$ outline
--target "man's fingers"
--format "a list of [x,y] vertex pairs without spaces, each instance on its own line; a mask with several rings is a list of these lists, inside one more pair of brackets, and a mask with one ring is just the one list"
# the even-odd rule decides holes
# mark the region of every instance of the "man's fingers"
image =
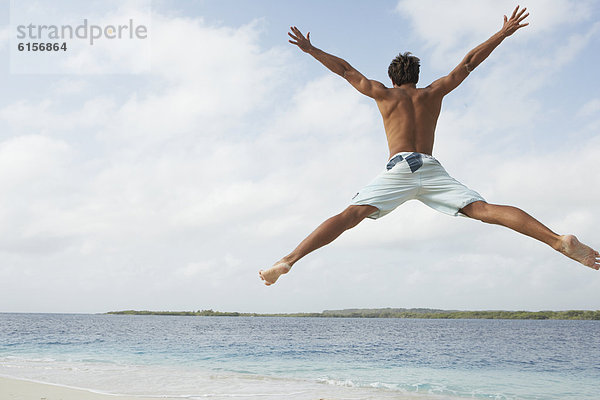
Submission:
[[516,12],[517,13],[519,9],[519,5],[517,5],[511,16],[511,20],[512,19],[516,16]]
[[[526,9],[527,10],[526,8],[525,8],[521,10],[521,12],[516,15],[514,19],[518,21],[522,20],[520,19],[525,17],[522,17],[522,16]],[[529,15],[528,13],[527,15]]]
[[288,33],[288,36],[294,40],[294,41],[299,42],[304,39],[305,41],[305,38],[300,35],[300,36],[295,35],[291,33]]
[[294,26],[293,28],[292,26],[292,31],[297,35],[303,36],[301,32],[298,28]]
[[290,28],[295,35],[299,38],[301,38],[299,37],[305,38],[303,34],[301,32],[297,27],[294,26]]
[[522,22],[525,18],[529,16],[529,13],[528,13],[524,15],[517,20],[517,24],[518,23]]

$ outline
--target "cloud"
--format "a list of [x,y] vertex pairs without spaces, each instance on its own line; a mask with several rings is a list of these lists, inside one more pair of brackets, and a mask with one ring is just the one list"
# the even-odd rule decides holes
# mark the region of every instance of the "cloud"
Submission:
[[0,27],[0,50],[2,50],[6,47],[8,46],[10,34],[10,31],[8,26],[2,26],[4,27]]
[[[431,49],[434,63],[446,69],[450,66],[446,60],[452,60],[456,64],[469,50],[485,40],[502,27],[503,15],[510,16],[515,6],[514,2],[507,1],[482,1],[474,2],[463,0],[450,2],[407,0],[402,0],[397,3],[396,11],[411,22],[415,35]],[[520,41],[540,40],[541,35],[553,34],[562,25],[588,20],[594,3],[590,1],[556,0],[552,4],[549,8],[544,0],[532,0],[527,4],[527,8],[531,15],[527,19],[530,24],[521,35]]]
[[596,98],[594,98],[588,101],[582,106],[577,115],[579,117],[588,117],[597,115],[600,111],[600,99]]
[[[519,306],[513,288],[533,288],[531,300],[522,300],[530,308],[547,301],[560,307],[557,282],[567,281],[574,299],[591,298],[597,290],[584,271],[571,273],[576,267],[544,246],[501,228],[439,214],[414,201],[379,221],[366,221],[305,260],[278,284],[265,291],[255,273],[287,253],[322,221],[346,207],[350,198],[384,166],[388,150],[376,105],[327,70],[307,82],[296,78],[309,56],[279,47],[264,47],[265,19],[252,19],[238,27],[214,24],[203,18],[153,13],[151,71],[134,75],[65,76],[39,88],[36,96],[22,92],[5,101],[0,116],[7,129],[0,141],[1,262],[0,274],[9,290],[0,292],[0,302],[11,311],[99,311],[128,308],[183,309],[208,308],[245,311],[306,311],[349,306],[419,306],[471,308],[481,304],[494,308]],[[593,221],[598,215],[587,198],[597,198],[599,185],[587,186],[580,171],[594,171],[598,142],[591,134],[586,141],[566,144],[556,151],[538,152],[523,135],[542,136],[533,129],[543,102],[537,91],[567,64],[547,62],[568,49],[575,55],[596,37],[589,23],[581,31],[571,32],[550,51],[536,51],[539,61],[525,70],[519,63],[526,47],[470,77],[461,93],[446,103],[439,125],[436,153],[451,174],[492,201],[520,206],[561,232],[568,230],[595,241]],[[415,30],[434,53],[460,52],[465,42],[434,44],[434,32]],[[490,25],[482,23],[466,40],[485,38]],[[594,94],[585,99],[581,119],[594,112]],[[577,281],[588,285],[577,295]],[[549,11],[548,22],[559,18]],[[585,196],[571,196],[584,188]],[[419,2],[408,11],[420,11]],[[524,73],[514,79],[514,70]],[[85,299],[73,305],[72,298]]]
[[[252,280],[260,264],[272,260],[253,249],[261,236],[281,250],[281,234],[307,229],[313,223],[301,217],[310,208],[317,210],[333,199],[330,208],[343,208],[359,182],[370,178],[355,161],[365,157],[379,160],[382,150],[373,150],[383,141],[376,112],[339,78],[318,78],[303,88],[293,81],[293,66],[288,66],[289,51],[278,48],[260,48],[261,23],[258,19],[238,28],[211,26],[199,18],[167,17],[156,12],[152,22],[152,73],[135,76],[131,89],[112,92],[103,86],[111,78],[67,77],[48,86],[42,100],[17,97],[0,110],[0,116],[9,129],[9,137],[0,142],[0,164],[6,167],[0,180],[5,183],[4,219],[0,234],[5,240],[1,250],[11,282],[22,289],[19,298],[38,291],[40,286],[27,280],[28,273],[50,281],[57,289],[77,285],[98,296],[109,287],[115,301],[114,309],[127,302],[131,288],[141,292],[140,303],[157,297],[147,290],[166,291],[184,288],[169,304],[197,304],[197,291],[204,291],[203,301],[222,301],[249,284],[235,276],[252,266]],[[324,174],[324,170],[346,170],[347,193],[340,193]],[[46,307],[68,307],[63,299],[49,300]],[[360,139],[370,132],[377,132],[379,140]],[[313,211],[316,220],[324,215],[322,211]],[[31,194],[38,181],[44,186]],[[222,289],[228,279],[233,286]],[[62,282],[53,276],[69,277]],[[335,124],[329,116],[344,123]],[[197,44],[190,52],[189,43]]]
[[63,96],[67,95],[67,96],[71,95],[82,94],[86,92],[86,89],[89,89],[89,84],[85,80],[71,79],[61,79],[52,84],[52,89],[55,94],[61,93]]
[[0,215],[2,227],[0,231],[1,242],[0,251],[22,253],[45,253],[54,251],[54,246],[66,246],[63,235],[57,233],[54,226],[45,225],[56,206],[66,200],[61,191],[70,187],[67,181],[69,160],[74,156],[71,146],[65,142],[34,134],[14,137],[0,143],[0,184],[3,189],[0,198]]
[[[114,99],[107,97],[96,97],[85,100],[80,108],[76,110],[68,110],[63,107],[56,98],[49,98],[36,103],[25,100],[19,100],[0,109],[0,118],[10,125],[13,130],[18,132],[45,131],[60,132],[85,131],[104,123],[106,116],[114,112],[115,106]],[[75,89],[73,87],[63,92],[65,81],[55,88],[63,95]],[[32,115],[37,116],[32,119]]]

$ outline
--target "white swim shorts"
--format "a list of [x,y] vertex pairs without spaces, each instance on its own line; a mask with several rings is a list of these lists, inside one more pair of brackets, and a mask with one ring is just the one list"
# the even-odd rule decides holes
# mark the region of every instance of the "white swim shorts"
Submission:
[[434,157],[420,153],[403,152],[395,155],[390,159],[385,169],[370,183],[358,192],[352,199],[351,205],[370,205],[379,209],[367,217],[374,219],[379,218],[389,213],[408,200],[415,199],[440,212],[455,216],[462,215],[459,210],[476,201],[485,201],[481,195],[452,178]]

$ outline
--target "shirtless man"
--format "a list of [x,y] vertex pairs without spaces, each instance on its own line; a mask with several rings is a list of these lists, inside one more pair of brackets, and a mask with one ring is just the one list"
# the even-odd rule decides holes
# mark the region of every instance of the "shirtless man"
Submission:
[[326,220],[290,253],[268,269],[259,271],[260,278],[268,285],[274,284],[281,275],[287,273],[296,262],[309,253],[331,242],[345,231],[355,226],[367,217],[376,219],[388,213],[407,200],[416,199],[441,212],[452,215],[463,215],[488,223],[499,224],[548,244],[556,250],[588,267],[596,270],[600,269],[600,254],[580,241],[574,235],[558,235],[525,212],[515,207],[487,203],[479,194],[451,178],[432,154],[436,124],[440,113],[443,98],[463,82],[468,75],[506,38],[529,23],[522,23],[529,14],[517,6],[510,17],[505,16],[502,28],[485,42],[471,50],[459,64],[447,75],[435,81],[425,88],[416,88],[419,71],[419,59],[408,53],[400,54],[390,65],[388,72],[393,84],[393,88],[388,88],[378,81],[369,80],[344,60],[316,48],[310,43],[310,32],[306,37],[295,27],[291,27],[290,42],[312,56],[333,72],[344,78],[361,93],[375,100],[383,119],[389,150],[390,157],[385,170],[353,198],[350,206],[341,213]]

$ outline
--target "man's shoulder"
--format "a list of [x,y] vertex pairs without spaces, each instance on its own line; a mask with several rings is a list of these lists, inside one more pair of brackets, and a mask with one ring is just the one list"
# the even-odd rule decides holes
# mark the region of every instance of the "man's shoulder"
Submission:
[[442,100],[444,96],[441,92],[431,85],[425,87],[417,89],[417,96],[422,99],[432,101],[440,101]]
[[417,90],[418,92],[423,94],[427,93],[431,93],[435,91],[431,84],[425,87],[417,88]]

